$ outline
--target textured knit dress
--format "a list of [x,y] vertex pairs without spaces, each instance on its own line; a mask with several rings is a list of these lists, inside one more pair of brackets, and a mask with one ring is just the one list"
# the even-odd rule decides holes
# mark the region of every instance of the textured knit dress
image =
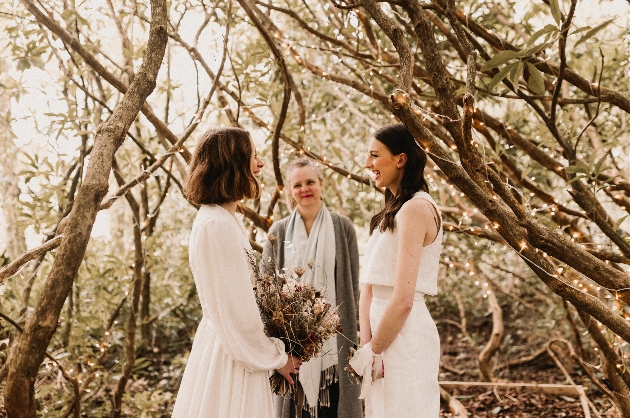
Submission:
[[281,340],[267,337],[256,303],[251,281],[252,273],[246,251],[251,249],[242,220],[236,220],[226,209],[216,205],[202,205],[192,227],[189,245],[189,259],[203,313],[183,377],[172,417],[183,418],[272,418],[272,397],[268,380],[270,371],[284,366],[288,360]]
[[[434,242],[423,248],[419,270],[413,307],[409,316],[400,332],[383,352],[384,377],[373,382],[366,398],[366,418],[439,418],[440,400],[438,378],[440,350],[440,342],[436,326],[424,302],[424,294],[437,295],[437,281],[442,243],[442,230],[441,219],[437,218],[436,222],[438,226],[438,234]],[[381,232],[376,228],[367,244],[360,282],[372,284],[373,297],[370,309],[370,322],[374,334],[386,307],[393,294],[398,250],[398,230]],[[439,212],[435,203],[428,193],[418,192],[412,198],[417,199],[425,199]]]

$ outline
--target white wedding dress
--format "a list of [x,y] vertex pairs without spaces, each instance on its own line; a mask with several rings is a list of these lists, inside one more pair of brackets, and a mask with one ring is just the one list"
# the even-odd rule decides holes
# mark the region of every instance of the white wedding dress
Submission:
[[[382,354],[383,360],[384,377],[373,382],[366,396],[366,418],[438,418],[440,407],[439,385],[438,381],[440,350],[440,341],[436,326],[424,302],[424,294],[437,295],[437,280],[442,242],[442,227],[440,218],[435,220],[438,225],[438,234],[434,242],[427,246],[423,247],[413,307],[402,329]],[[361,283],[371,283],[373,295],[370,311],[370,325],[374,334],[394,289],[393,285],[398,251],[398,235],[396,230],[382,233],[377,229],[373,233],[367,245],[361,279]],[[435,203],[428,193],[418,192],[412,197],[426,199],[439,212]]]
[[252,271],[245,252],[251,249],[242,220],[237,220],[225,209],[216,205],[202,205],[198,213],[191,231],[189,246],[189,259],[203,312],[203,317],[198,327],[180,387],[172,416],[178,418],[272,418],[272,397],[268,380],[270,371],[285,366],[287,359],[284,344],[278,339],[266,337],[251,283]]

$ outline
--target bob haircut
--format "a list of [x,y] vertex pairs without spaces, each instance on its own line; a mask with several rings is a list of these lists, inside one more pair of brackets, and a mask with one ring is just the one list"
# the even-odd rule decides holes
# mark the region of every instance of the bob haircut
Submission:
[[426,163],[426,153],[417,143],[412,135],[404,124],[395,124],[382,127],[374,133],[373,137],[385,145],[388,150],[394,155],[406,154],[407,158],[402,179],[397,195],[393,194],[389,189],[385,190],[385,207],[370,220],[370,234],[377,228],[382,232],[388,230],[395,231],[395,216],[405,202],[409,200],[418,190],[428,192],[428,186],[423,174]]
[[222,204],[240,200],[246,198],[257,198],[260,194],[260,185],[251,170],[251,164],[253,153],[252,142],[248,132],[240,128],[229,127],[208,130],[202,137],[197,145],[189,165],[189,169],[184,188],[184,195],[190,202],[198,205],[205,204]]

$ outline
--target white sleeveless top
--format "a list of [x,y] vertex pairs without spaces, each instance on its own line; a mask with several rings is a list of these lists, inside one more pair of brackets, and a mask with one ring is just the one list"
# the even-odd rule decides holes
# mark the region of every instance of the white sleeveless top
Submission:
[[[378,285],[394,286],[398,248],[398,228],[396,227],[393,232],[389,229],[382,233],[378,228],[374,230],[367,244],[360,280],[361,284],[366,283]],[[437,295],[437,281],[443,234],[441,216],[436,204],[429,194],[421,191],[414,194],[412,199],[421,198],[426,200],[434,206],[439,217],[438,233],[435,239],[430,245],[423,247],[416,286],[416,292],[433,295]],[[395,215],[396,221],[400,212]]]

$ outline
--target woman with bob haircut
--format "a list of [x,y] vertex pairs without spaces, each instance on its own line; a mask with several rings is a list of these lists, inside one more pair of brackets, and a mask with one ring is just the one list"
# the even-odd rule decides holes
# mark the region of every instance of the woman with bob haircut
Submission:
[[241,216],[236,211],[239,199],[259,197],[260,186],[256,178],[263,166],[248,132],[238,128],[209,129],[199,141],[190,164],[184,191],[187,200],[201,206],[191,229],[189,244],[189,260],[203,313],[182,380],[172,416],[179,418],[227,418],[272,417],[272,398],[268,379],[270,371],[276,370],[293,384],[291,373],[297,374],[301,363],[299,359],[285,353],[283,341],[266,336],[251,284],[252,268],[248,260],[251,248]]
[[442,240],[442,226],[441,217],[436,204],[429,194],[423,174],[427,157],[403,123],[384,127],[376,131],[368,146],[368,155],[365,166],[372,172],[376,186],[385,188],[385,203],[383,209],[372,218],[370,225],[371,236],[367,245],[360,281],[362,285],[359,306],[361,348],[349,363],[363,378],[361,398],[365,398],[366,418],[394,417],[399,418],[435,418],[439,417],[440,401],[438,378],[440,350],[440,342],[436,326],[424,302],[424,294],[437,294],[437,281]]

